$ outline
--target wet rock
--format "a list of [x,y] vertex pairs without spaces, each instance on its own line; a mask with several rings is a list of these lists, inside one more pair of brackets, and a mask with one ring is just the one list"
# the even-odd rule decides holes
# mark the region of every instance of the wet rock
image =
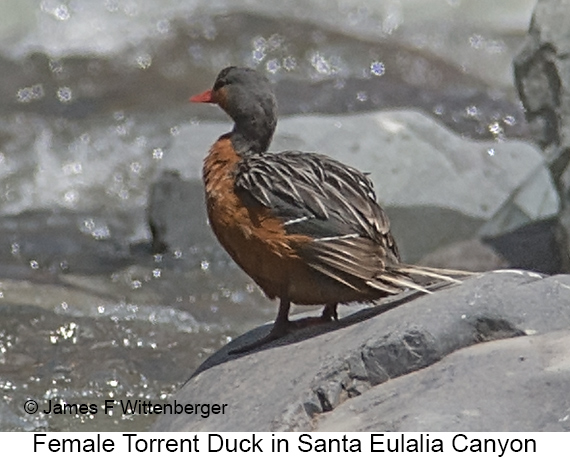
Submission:
[[570,161],[570,154],[564,152],[569,146],[568,124],[570,116],[570,102],[564,94],[568,91],[570,80],[570,40],[568,40],[567,31],[570,26],[570,0],[539,0],[535,8],[528,35],[522,49],[514,61],[515,78],[520,97],[526,110],[526,116],[534,132],[534,138],[544,148],[552,163],[554,175],[560,176]]
[[[526,111],[526,115],[532,131],[534,140],[542,147],[554,182],[560,192],[564,209],[560,219],[567,240],[570,233],[569,212],[570,194],[570,101],[568,94],[570,87],[570,42],[567,32],[570,26],[570,0],[539,0],[535,8],[529,30],[523,47],[514,62],[515,78],[520,97]],[[563,261],[567,265],[570,258],[570,246],[566,242],[559,251]]]
[[567,419],[570,402],[564,388],[570,381],[570,372],[564,365],[569,356],[570,332],[560,331],[537,336],[531,336],[495,341],[457,351],[429,368],[395,379],[346,402],[329,414],[322,414],[314,427],[320,431],[448,431],[461,429],[471,431],[569,431],[570,427]]
[[491,247],[479,239],[473,239],[453,243],[438,249],[425,256],[420,260],[419,264],[439,268],[449,268],[469,271],[480,272],[504,268],[509,267],[509,262]]
[[554,274],[561,271],[568,271],[569,258],[565,254],[567,243],[565,232],[557,217],[529,224],[512,231],[495,237],[486,238],[483,240],[505,259],[510,267],[529,269],[548,274]]
[[[108,273],[116,269],[128,265],[129,249],[125,240],[129,233],[123,218],[113,214],[97,214],[77,211],[49,210],[36,210],[13,215],[0,216],[0,278],[26,278],[42,281],[52,279],[61,273],[84,274],[95,274]],[[89,262],[84,261],[89,257]]]
[[189,416],[163,416],[153,425],[155,431],[295,431],[434,430],[565,430],[569,428],[562,420],[569,406],[566,387],[570,376],[565,363],[570,335],[570,276],[543,277],[534,273],[504,270],[471,278],[459,286],[447,288],[428,296],[394,297],[380,305],[363,309],[335,323],[304,329],[249,354],[229,357],[227,351],[257,339],[268,331],[269,325],[254,330],[234,341],[206,361],[174,398],[180,403],[228,403],[226,414],[205,418]]
[[568,242],[564,224],[557,218],[530,223],[510,232],[503,233],[495,237],[485,237],[456,242],[435,250],[422,258],[419,263],[423,265],[442,268],[451,268],[472,271],[486,271],[504,268],[519,268],[547,274],[553,274],[570,271],[570,259],[567,253]]
[[200,182],[183,180],[177,171],[168,170],[163,172],[159,178],[153,185],[150,192],[148,211],[148,221],[152,237],[152,248],[155,253],[173,252],[185,250],[190,246],[195,245],[204,238],[211,239],[207,234],[208,230],[206,222],[206,216],[204,208],[203,199],[195,197],[204,193]]

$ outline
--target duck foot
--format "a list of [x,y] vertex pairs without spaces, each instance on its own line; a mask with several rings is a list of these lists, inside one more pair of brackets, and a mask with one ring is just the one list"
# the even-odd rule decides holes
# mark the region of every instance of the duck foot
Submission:
[[249,344],[243,346],[229,351],[228,352],[229,355],[240,354],[256,349],[280,338],[286,335],[290,332],[292,327],[293,327],[289,321],[283,322],[276,321],[274,325],[269,334],[262,338]]
[[228,351],[228,355],[241,354],[256,349],[280,338],[290,333],[294,330],[305,328],[310,326],[322,324],[333,321],[338,321],[337,306],[336,304],[332,305],[326,305],[320,317],[309,317],[300,319],[293,321],[289,321],[288,318],[284,319],[278,318],[284,314],[280,312],[269,334],[258,340],[244,346]]

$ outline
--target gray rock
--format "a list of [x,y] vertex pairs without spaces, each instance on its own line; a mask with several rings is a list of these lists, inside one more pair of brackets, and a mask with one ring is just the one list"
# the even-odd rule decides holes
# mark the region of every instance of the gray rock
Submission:
[[513,231],[494,237],[484,238],[484,242],[503,258],[505,259],[510,267],[533,270],[548,274],[554,274],[561,271],[570,271],[567,251],[564,247],[567,243],[565,231],[558,218],[554,218],[528,224]]
[[433,252],[424,257],[420,260],[419,264],[439,268],[449,268],[462,270],[479,272],[505,268],[509,266],[507,260],[500,255],[492,248],[484,243],[479,239],[471,239],[469,240],[452,243]]
[[570,0],[539,0],[535,8],[529,32],[522,49],[514,62],[515,78],[520,97],[526,110],[527,118],[534,132],[534,138],[545,150],[554,177],[557,182],[563,175],[570,161],[570,154],[568,150],[570,146],[570,100],[567,96],[570,84],[570,40],[567,33],[570,28]]
[[368,431],[441,431],[466,430],[474,432],[493,431],[570,431],[570,399],[567,394],[567,387],[570,380],[570,367],[569,363],[570,331],[565,330],[536,336],[530,336],[490,342],[459,350],[430,367],[392,380],[342,404],[331,413],[319,415],[315,427],[319,431],[345,431],[349,430]]
[[542,146],[554,180],[560,192],[564,209],[560,217],[566,240],[560,250],[567,268],[570,261],[570,246],[567,241],[570,237],[570,175],[570,97],[568,96],[570,88],[570,38],[568,34],[570,27],[570,0],[539,0],[535,8],[529,32],[522,49],[514,62],[516,84],[525,109],[527,118],[534,133],[534,139]]
[[204,191],[202,185],[195,181],[188,181],[183,179],[177,171],[166,170],[162,173],[157,181],[152,185],[148,207],[148,221],[152,237],[152,248],[155,253],[163,253],[168,250],[172,252],[179,250],[187,250],[189,246],[197,244],[204,239],[212,239],[207,233],[206,215],[202,199],[197,199],[196,194],[202,195]]
[[[226,414],[211,415],[207,418],[183,415],[161,417],[153,427],[157,431],[301,431],[341,429],[345,431],[368,430],[367,423],[376,421],[376,430],[422,430],[443,429],[479,430],[487,426],[495,431],[519,429],[550,430],[564,428],[559,420],[565,417],[567,386],[565,362],[568,335],[551,332],[566,331],[570,323],[570,276],[543,277],[534,273],[504,270],[470,278],[459,286],[446,288],[434,294],[413,299],[414,295],[394,297],[379,304],[359,311],[335,323],[304,329],[249,354],[229,357],[227,351],[259,338],[269,330],[267,326],[256,329],[234,341],[206,361],[175,397],[178,403],[227,403]],[[524,377],[510,376],[509,371],[517,363],[508,362],[518,348],[521,356],[533,359],[523,367],[533,370]],[[493,398],[501,398],[506,392],[523,406],[499,409]],[[512,343],[501,346],[482,345],[471,352],[461,349],[481,343],[514,338]],[[414,396],[404,391],[411,384],[423,397],[424,410],[414,404]],[[479,398],[470,388],[475,384],[490,399],[476,403]],[[552,347],[559,353],[546,363],[534,357],[552,352]],[[455,382],[446,401],[446,385],[451,381]],[[533,341],[546,344],[532,352]],[[453,395],[462,395],[464,401],[453,403]],[[364,424],[355,417],[360,415],[371,418]],[[522,410],[528,416],[524,421],[517,416]],[[471,409],[481,417],[476,421],[470,414]],[[505,347],[504,355],[495,355],[496,350]],[[500,373],[496,379],[489,379],[494,370]],[[395,408],[399,396],[405,400]],[[527,399],[530,389],[533,399]]]
[[530,223],[512,231],[493,237],[485,237],[452,243],[436,250],[420,259],[419,264],[433,267],[458,269],[470,271],[486,271],[504,268],[515,268],[526,269],[548,274],[553,274],[570,271],[570,258],[567,254],[568,239],[564,226],[564,211],[559,218],[554,218]]

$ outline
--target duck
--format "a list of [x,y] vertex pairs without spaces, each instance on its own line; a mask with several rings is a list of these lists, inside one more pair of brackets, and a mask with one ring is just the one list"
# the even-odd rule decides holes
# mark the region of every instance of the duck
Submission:
[[288,318],[291,305],[324,305],[321,317],[308,319],[311,324],[338,320],[337,305],[355,302],[370,302],[411,289],[423,293],[431,293],[425,284],[434,281],[460,282],[451,275],[460,275],[466,272],[417,266],[402,262],[396,242],[391,232],[389,218],[378,202],[371,179],[363,172],[321,153],[290,150],[279,152],[268,152],[277,124],[277,101],[270,82],[264,75],[251,68],[231,66],[220,71],[212,88],[191,97],[190,102],[216,104],[234,121],[233,130],[220,136],[210,149],[204,161],[202,171],[209,224],[220,243],[230,256],[270,299],[279,299],[277,316],[269,333],[263,339],[231,352],[246,352],[282,337],[301,324]]

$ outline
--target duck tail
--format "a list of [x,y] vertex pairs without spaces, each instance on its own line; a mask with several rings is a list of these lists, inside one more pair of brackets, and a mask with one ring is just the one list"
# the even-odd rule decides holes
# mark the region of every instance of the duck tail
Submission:
[[466,278],[477,274],[478,273],[461,270],[438,268],[415,265],[407,264],[399,264],[393,267],[398,272],[413,277],[419,277],[417,279],[446,281],[445,282],[458,284],[462,283],[462,278]]

